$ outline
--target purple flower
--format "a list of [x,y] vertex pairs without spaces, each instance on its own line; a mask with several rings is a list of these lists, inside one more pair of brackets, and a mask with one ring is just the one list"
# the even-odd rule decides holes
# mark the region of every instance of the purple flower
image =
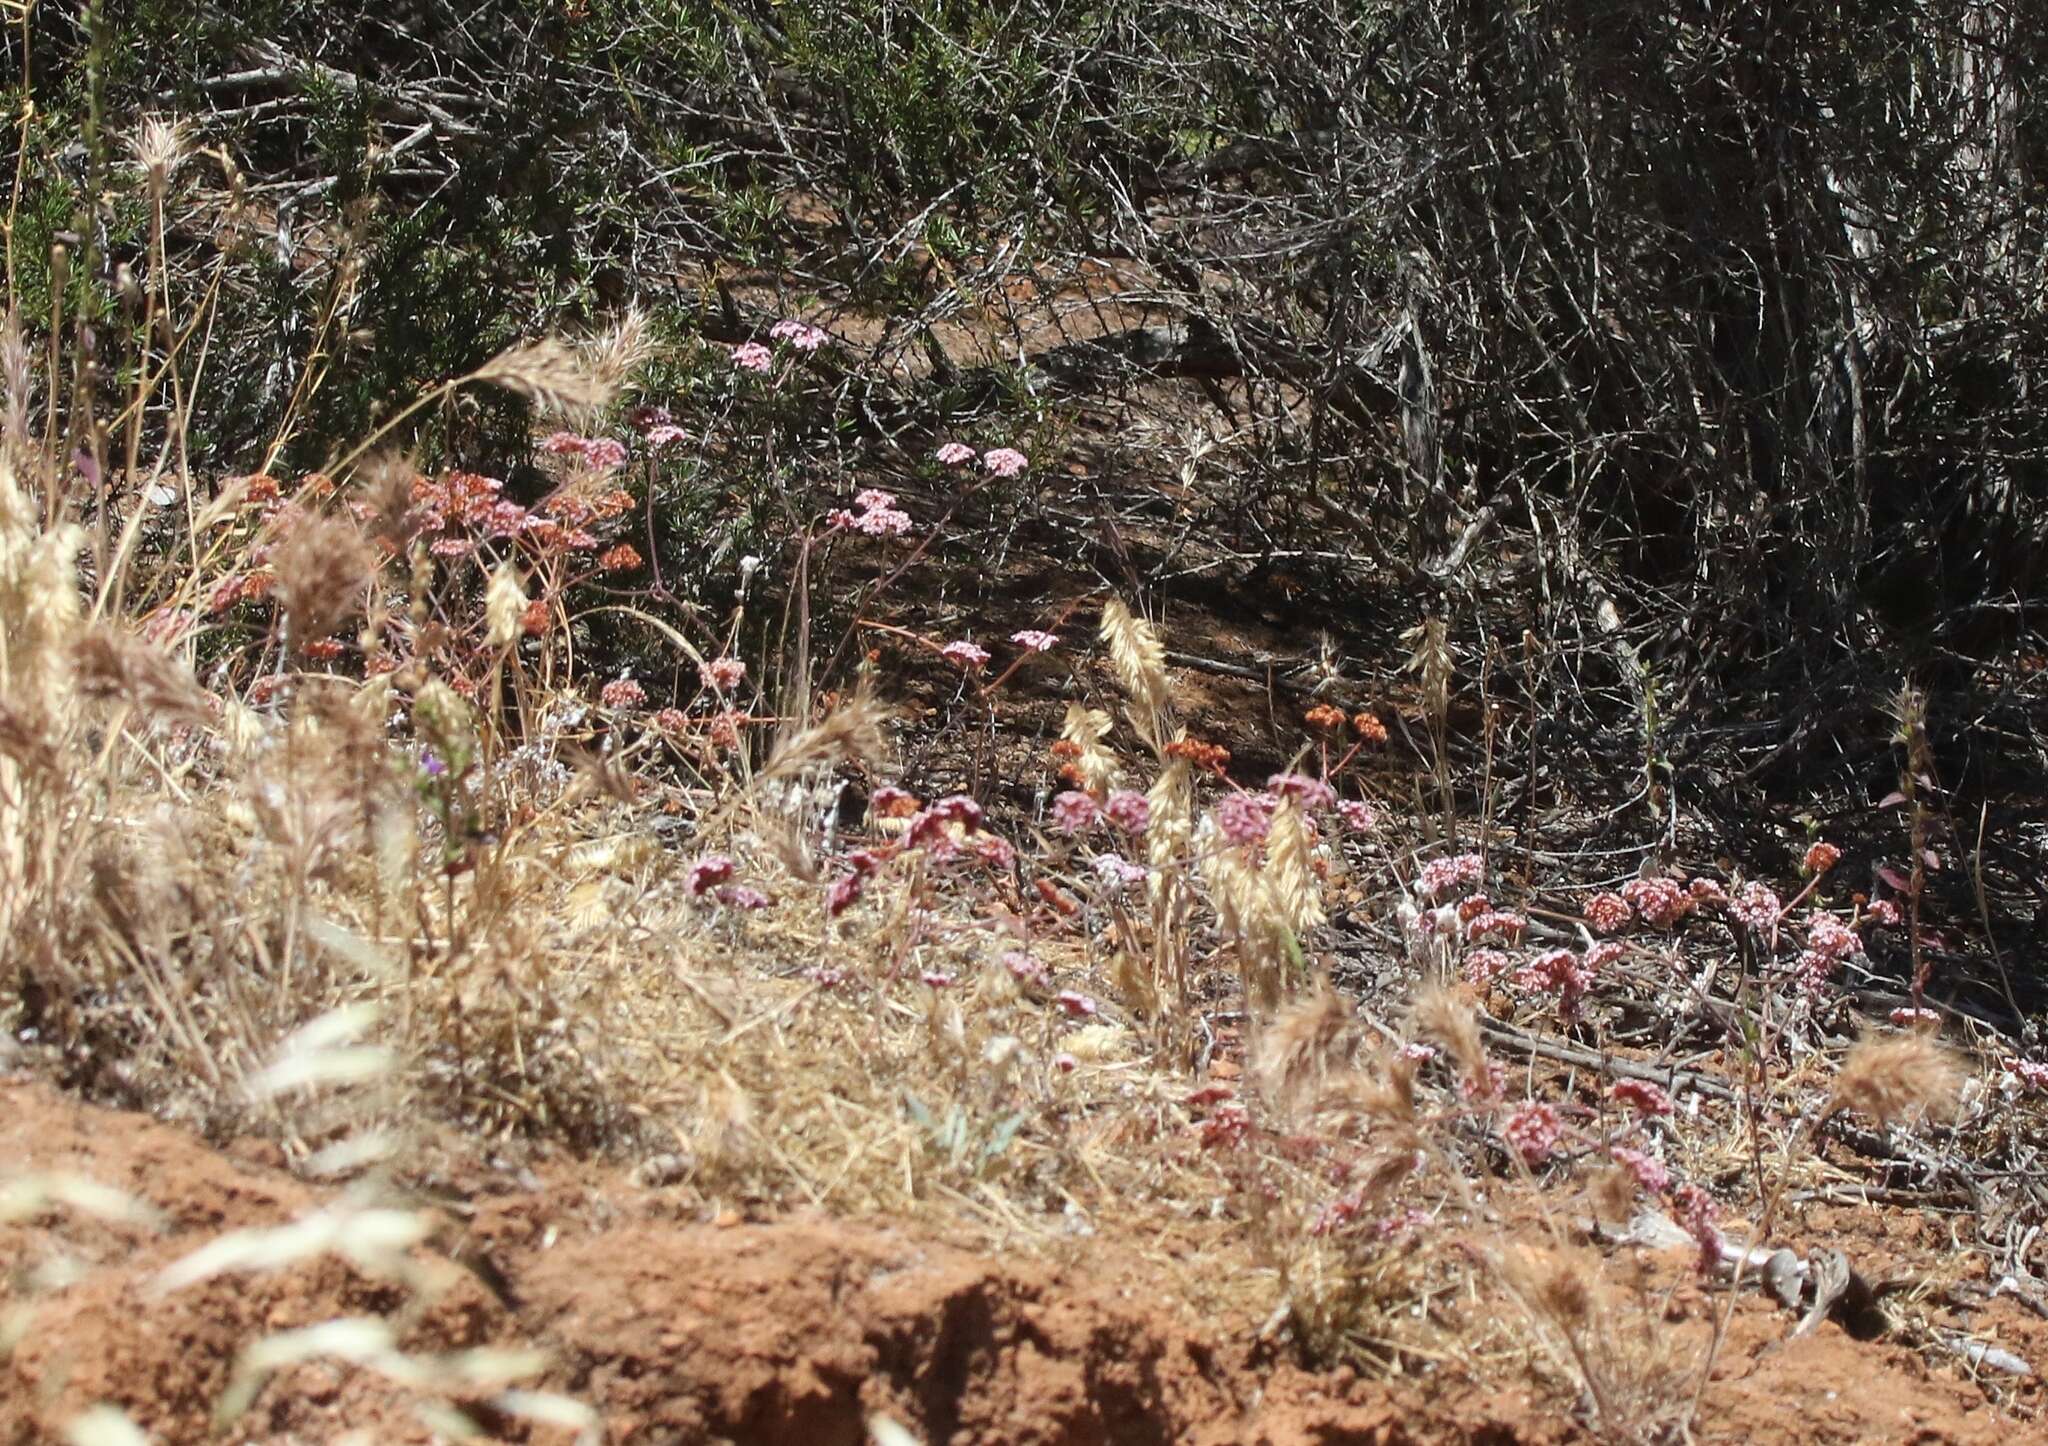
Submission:
[[720,854],[706,855],[692,863],[686,875],[686,890],[692,897],[701,897],[716,886],[724,884],[732,878],[736,868],[734,861],[728,856]]
[[1119,790],[1110,794],[1103,811],[1114,826],[1126,832],[1135,834],[1143,832],[1149,825],[1150,805],[1145,795],[1131,790]]
[[1213,815],[1218,829],[1231,844],[1241,846],[1255,844],[1264,840],[1270,827],[1270,807],[1262,795],[1234,792],[1224,796],[1216,806]]
[[1085,792],[1070,790],[1058,794],[1052,802],[1050,816],[1053,827],[1062,834],[1071,835],[1083,832],[1093,827],[1101,818],[1101,811],[1095,800]]

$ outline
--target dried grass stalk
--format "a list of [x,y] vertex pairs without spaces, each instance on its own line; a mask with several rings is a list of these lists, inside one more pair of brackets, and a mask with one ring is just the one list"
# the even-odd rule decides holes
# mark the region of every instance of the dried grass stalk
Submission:
[[1120,599],[1110,598],[1104,605],[1099,633],[1109,649],[1112,665],[1129,700],[1128,710],[1135,732],[1158,753],[1171,735],[1171,703],[1164,648],[1153,625],[1132,613]]
[[377,564],[375,553],[356,527],[330,517],[313,517],[299,521],[279,548],[276,556],[277,594],[290,621],[292,645],[299,647],[325,637],[358,611]]
[[487,362],[471,375],[471,380],[487,383],[529,398],[543,409],[565,414],[600,411],[611,404],[617,394],[617,385],[608,385],[593,362],[564,341],[549,337],[515,344]]

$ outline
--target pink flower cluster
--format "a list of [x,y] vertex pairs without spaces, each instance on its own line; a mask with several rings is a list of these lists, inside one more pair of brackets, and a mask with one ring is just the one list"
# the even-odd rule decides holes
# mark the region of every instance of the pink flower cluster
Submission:
[[940,650],[941,656],[967,672],[977,672],[983,670],[991,657],[988,652],[971,641],[961,638],[944,645]]
[[771,339],[786,342],[796,349],[806,353],[815,353],[829,338],[823,330],[792,318],[785,318],[775,323],[769,332]]
[[1742,886],[1728,906],[1730,913],[1753,932],[1764,936],[1774,929],[1783,911],[1783,904],[1778,894],[1767,885],[1759,881],[1752,881]]
[[1545,1101],[1528,1101],[1512,1112],[1501,1128],[1502,1136],[1517,1152],[1525,1164],[1533,1168],[1543,1163],[1555,1152],[1563,1136],[1563,1123],[1555,1107]]
[[609,682],[600,690],[600,700],[604,707],[620,711],[626,711],[642,707],[648,699],[644,689],[636,680],[629,677],[622,677]]
[[1610,934],[1627,927],[1633,920],[1633,910],[1621,895],[1611,892],[1594,894],[1586,903],[1583,913],[1588,924],[1595,933]]
[[1661,1195],[1671,1187],[1669,1173],[1662,1163],[1645,1152],[1625,1146],[1615,1146],[1610,1149],[1610,1157],[1633,1177],[1641,1190],[1653,1196]]
[[1270,805],[1262,795],[1240,792],[1232,792],[1224,796],[1213,809],[1213,816],[1218,830],[1230,844],[1242,847],[1262,843],[1271,826]]
[[1468,854],[1434,859],[1423,865],[1415,885],[1415,891],[1420,897],[1434,899],[1455,893],[1469,892],[1478,886],[1483,876],[1483,862],[1479,854]]
[[1673,1105],[1667,1093],[1653,1082],[1634,1079],[1621,1079],[1610,1090],[1610,1098],[1644,1116],[1665,1116],[1673,1113]]
[[982,465],[990,475],[1001,478],[1010,478],[1021,474],[1029,464],[1028,456],[1014,449],[1005,447],[993,449],[983,454]]
[[1659,877],[1633,879],[1622,887],[1622,898],[1653,927],[1667,929],[1675,926],[1694,910],[1696,901],[1690,891],[1676,879]]
[[1862,942],[1851,927],[1833,914],[1817,911],[1808,916],[1806,944],[1800,955],[1795,977],[1810,991],[1818,991],[1837,972],[1844,961],[1863,951]]
[[1127,833],[1136,834],[1144,832],[1150,823],[1150,803],[1144,794],[1130,790],[1118,790],[1111,793],[1104,807],[1104,814],[1113,826]]
[[1028,629],[1019,631],[1011,635],[1010,641],[1031,652],[1041,653],[1049,651],[1059,643],[1058,636],[1046,631]]
[[1101,817],[1101,810],[1095,799],[1087,793],[1076,790],[1068,790],[1057,795],[1052,802],[1050,816],[1053,827],[1062,834],[1072,835],[1087,831],[1096,825]]
[[1315,811],[1332,807],[1336,802],[1335,792],[1329,785],[1321,780],[1297,773],[1280,773],[1270,777],[1267,784],[1267,792],[1277,799],[1294,798],[1304,811]]
[[736,868],[735,862],[728,856],[720,854],[702,856],[691,864],[686,874],[685,889],[693,897],[701,897],[717,886],[727,883],[734,875]]
[[943,444],[935,451],[936,460],[945,466],[952,467],[962,466],[974,460],[976,454],[973,448],[959,442],[955,441]]
[[1516,986],[1537,992],[1556,993],[1559,997],[1561,1015],[1567,1019],[1576,1017],[1578,1004],[1594,983],[1594,974],[1578,956],[1568,949],[1558,948],[1544,952],[1515,971],[1513,977]]
[[855,510],[839,509],[829,514],[828,523],[834,528],[852,530],[874,537],[901,536],[909,532],[912,524],[909,515],[897,508],[895,495],[876,489],[864,489],[855,496]]
[[772,369],[772,353],[766,345],[758,342],[746,342],[731,348],[731,359],[734,366],[739,369],[763,375]]
[[1367,832],[1377,826],[1377,815],[1370,805],[1358,800],[1340,800],[1336,806],[1338,817],[1347,828],[1355,832]]
[[700,683],[704,686],[722,692],[729,692],[735,689],[744,681],[748,668],[744,661],[730,657],[720,657],[699,664]]
[[1825,874],[1834,868],[1841,858],[1841,851],[1836,845],[1818,840],[1807,850],[1803,860],[1803,871],[1810,876]]

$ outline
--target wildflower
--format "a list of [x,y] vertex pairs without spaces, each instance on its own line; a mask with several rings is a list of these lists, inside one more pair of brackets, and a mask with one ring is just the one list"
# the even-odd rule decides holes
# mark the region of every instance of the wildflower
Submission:
[[1871,899],[1864,907],[1864,915],[1873,923],[1881,926],[1896,927],[1902,923],[1902,913],[1892,901],[1881,899]]
[[1027,629],[1014,633],[1009,640],[1031,652],[1043,653],[1050,650],[1058,644],[1059,638],[1055,635],[1044,631]]
[[1723,1251],[1720,1233],[1714,1224],[1718,1211],[1710,1195],[1695,1184],[1684,1184],[1672,1191],[1671,1199],[1679,1214],[1679,1222],[1693,1238],[1699,1250],[1697,1268],[1702,1275],[1709,1274],[1719,1265]]
[[894,507],[897,499],[894,494],[880,489],[868,488],[856,493],[855,506],[864,511],[888,510]]
[[764,893],[750,886],[738,885],[720,889],[717,894],[719,901],[729,907],[744,911],[752,911],[766,907],[770,901]]
[[1098,1011],[1098,1005],[1092,997],[1072,990],[1065,990],[1056,995],[1054,1001],[1070,1018],[1082,1018],[1094,1016]]
[[1529,1101],[1515,1110],[1501,1128],[1502,1137],[1517,1151],[1524,1163],[1532,1168],[1541,1164],[1555,1152],[1563,1133],[1562,1122],[1554,1106],[1542,1101]]
[[1862,941],[1849,926],[1833,914],[1816,912],[1809,916],[1807,923],[1807,948],[1832,960],[1840,960],[1863,951]]
[[1483,875],[1483,862],[1478,854],[1466,854],[1453,857],[1434,859],[1423,866],[1415,886],[1418,896],[1434,899],[1454,891],[1465,892],[1477,886]]
[[1527,918],[1517,913],[1489,909],[1471,918],[1466,926],[1466,937],[1469,942],[1490,936],[1496,937],[1508,943],[1518,943],[1527,928]]
[[622,677],[608,682],[601,691],[600,700],[605,707],[622,711],[639,707],[647,701],[645,691],[638,682],[628,677]]
[[540,450],[547,454],[561,456],[579,456],[583,454],[587,444],[586,439],[575,433],[564,430],[559,430],[547,436],[540,444]]
[[544,634],[548,629],[552,613],[547,603],[541,599],[534,599],[528,603],[523,611],[520,623],[521,629],[526,635],[537,636]]
[[1365,743],[1376,746],[1387,744],[1389,735],[1384,725],[1375,714],[1368,712],[1360,712],[1351,719],[1353,728]]
[[860,872],[852,872],[841,877],[827,887],[827,917],[836,918],[861,897],[865,887],[865,878]]
[[1004,952],[1000,961],[1018,983],[1029,988],[1044,988],[1051,984],[1051,974],[1047,967],[1027,952],[1018,950]]
[[962,466],[972,461],[976,455],[974,449],[962,443],[955,441],[946,443],[939,447],[934,454],[937,461],[944,466],[953,467]]
[[650,449],[663,450],[687,441],[687,434],[682,427],[672,424],[663,424],[653,428],[645,434],[645,441]]
[[436,778],[443,776],[447,773],[447,765],[432,749],[422,750],[420,758],[420,768],[427,777]]
[[708,732],[709,741],[716,747],[730,750],[738,747],[740,739],[739,726],[744,720],[744,714],[728,709],[715,714],[710,721]]
[[991,475],[1001,478],[1015,477],[1026,469],[1029,459],[1022,452],[1006,447],[991,450],[983,454],[982,464]]
[[1916,1029],[1939,1026],[1940,1016],[1936,1011],[1923,1008],[1901,1007],[1889,1011],[1889,1022],[1896,1027]]
[[808,353],[816,352],[828,339],[827,334],[820,329],[795,319],[786,318],[777,322],[770,330],[771,339],[785,341],[798,350]]
[[1051,1061],[1052,1067],[1061,1074],[1072,1074],[1078,1067],[1079,1061],[1073,1054],[1066,1052],[1060,1052],[1053,1057]]
[[305,657],[312,661],[332,661],[341,656],[345,645],[341,640],[333,638],[312,640],[303,646],[302,651]]
[[443,537],[431,543],[428,550],[433,556],[447,560],[458,559],[468,555],[474,548],[474,543],[467,539],[454,537]]
[[1148,875],[1149,871],[1145,866],[1131,862],[1114,853],[1103,853],[1094,859],[1092,865],[1097,875],[1112,892],[1120,892],[1123,888],[1142,882]]
[[1342,728],[1347,720],[1343,710],[1329,704],[1319,704],[1308,709],[1304,716],[1308,725],[1322,731],[1334,731]]
[[1398,1052],[1402,1060],[1418,1064],[1425,1064],[1436,1058],[1439,1052],[1436,1048],[1427,1044],[1412,1041],[1403,1044]]
[[911,528],[911,518],[894,506],[895,500],[892,494],[874,489],[867,489],[858,494],[856,500],[857,511],[839,509],[829,515],[828,523],[835,528],[858,531],[866,535],[880,537],[905,535]]
[[1270,828],[1270,808],[1261,796],[1242,792],[1234,792],[1224,796],[1216,805],[1213,815],[1217,828],[1231,844],[1239,846],[1254,845],[1264,840]]
[[1335,792],[1326,782],[1297,773],[1274,774],[1268,779],[1267,790],[1277,798],[1294,798],[1305,812],[1330,807],[1335,803]]
[[653,717],[654,726],[663,732],[674,733],[682,731],[689,724],[688,716],[679,708],[667,707],[658,711]]
[[715,887],[727,883],[736,871],[735,862],[728,856],[720,854],[702,856],[692,863],[687,871],[685,883],[686,891],[693,897],[701,897]]
[[1611,892],[1602,892],[1588,899],[1583,911],[1585,919],[1594,932],[1601,934],[1611,934],[1627,926],[1633,918],[1633,909],[1621,895]]
[[628,458],[628,450],[623,443],[609,438],[588,440],[582,452],[587,463],[599,471],[612,471],[623,465]]
[[1102,811],[1112,825],[1128,833],[1141,833],[1147,828],[1150,820],[1150,805],[1146,795],[1132,790],[1119,790],[1111,793]]
[[995,834],[984,831],[972,834],[967,843],[968,850],[984,864],[997,869],[1007,869],[1014,863],[1016,856],[1015,848],[1006,840]]
[[1250,1132],[1251,1124],[1249,1115],[1241,1101],[1232,1100],[1221,1103],[1201,1125],[1200,1140],[1203,1149],[1236,1150],[1243,1145]]
[[1093,797],[1082,791],[1066,790],[1057,795],[1051,804],[1050,817],[1053,827],[1059,832],[1069,836],[1089,830],[1101,820],[1101,810]]
[[951,987],[955,982],[955,976],[948,972],[929,970],[921,974],[921,980],[926,986],[935,990],[941,990]]
[[1724,907],[1730,902],[1725,891],[1717,881],[1706,878],[1693,878],[1688,886],[1688,892],[1696,904]]
[[1460,1077],[1458,1084],[1458,1092],[1461,1098],[1474,1103],[1485,1103],[1499,1099],[1504,1089],[1505,1070],[1497,1060],[1487,1059],[1483,1061],[1483,1073],[1469,1073]]
[[1695,901],[1691,893],[1675,880],[1662,877],[1630,880],[1621,890],[1622,898],[1655,928],[1672,928],[1694,909]]
[[645,436],[660,426],[673,425],[674,415],[666,408],[658,405],[640,404],[629,409],[626,414],[626,423]]
[[1756,933],[1763,934],[1774,928],[1783,910],[1780,898],[1768,885],[1753,881],[1743,886],[1730,904],[1730,910],[1740,922]]
[[961,639],[949,643],[940,649],[941,655],[964,671],[975,672],[981,671],[989,661],[991,654],[971,641]]
[[747,667],[744,661],[729,657],[721,657],[699,664],[700,683],[704,686],[722,692],[729,692],[737,688],[745,679]]
[[643,558],[631,544],[621,543],[601,554],[596,562],[600,570],[610,572],[635,570],[643,564]]
[[1803,861],[1803,871],[1811,877],[1828,873],[1840,860],[1841,850],[1835,845],[1825,842],[1815,842],[1806,852]]
[[1465,956],[1464,967],[1465,976],[1472,983],[1484,986],[1505,975],[1512,967],[1512,960],[1507,954],[1499,950],[1488,948],[1470,950]]
[[732,348],[731,357],[734,367],[756,373],[767,373],[772,367],[772,354],[766,346],[757,342],[747,342]]
[[964,832],[972,833],[980,827],[983,811],[974,800],[964,795],[954,795],[939,801],[913,816],[906,833],[906,843],[911,848],[928,847],[941,856],[949,855],[955,846],[945,830],[948,823],[959,823]]
[[1610,1089],[1610,1098],[1644,1116],[1663,1116],[1673,1113],[1673,1105],[1667,1093],[1653,1082],[1634,1079],[1621,1079]]
[[1670,1182],[1668,1172],[1661,1162],[1644,1152],[1623,1145],[1610,1148],[1610,1157],[1633,1177],[1637,1185],[1647,1194],[1660,1195],[1668,1189]]
[[1178,739],[1167,744],[1165,751],[1168,757],[1184,759],[1196,769],[1220,775],[1231,759],[1230,751],[1223,746],[1194,739]]
[[1560,995],[1560,1011],[1568,1017],[1575,1014],[1578,1003],[1593,985],[1594,977],[1572,950],[1560,948],[1548,951],[1526,964],[1513,975],[1514,982],[1522,988],[1543,992],[1554,992]]
[[1355,800],[1340,800],[1336,805],[1338,815],[1345,827],[1355,832],[1365,832],[1375,828],[1377,821],[1376,813],[1367,803]]
[[2048,1065],[2014,1056],[2006,1062],[2008,1070],[2028,1091],[2048,1091]]

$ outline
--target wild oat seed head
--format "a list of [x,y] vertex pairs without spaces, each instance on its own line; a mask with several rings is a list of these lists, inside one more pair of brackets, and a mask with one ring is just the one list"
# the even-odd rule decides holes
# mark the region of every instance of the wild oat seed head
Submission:
[[1952,1118],[1959,1104],[1964,1071],[1953,1051],[1922,1034],[1866,1036],[1851,1049],[1836,1079],[1826,1114],[1852,1109],[1885,1125]]

